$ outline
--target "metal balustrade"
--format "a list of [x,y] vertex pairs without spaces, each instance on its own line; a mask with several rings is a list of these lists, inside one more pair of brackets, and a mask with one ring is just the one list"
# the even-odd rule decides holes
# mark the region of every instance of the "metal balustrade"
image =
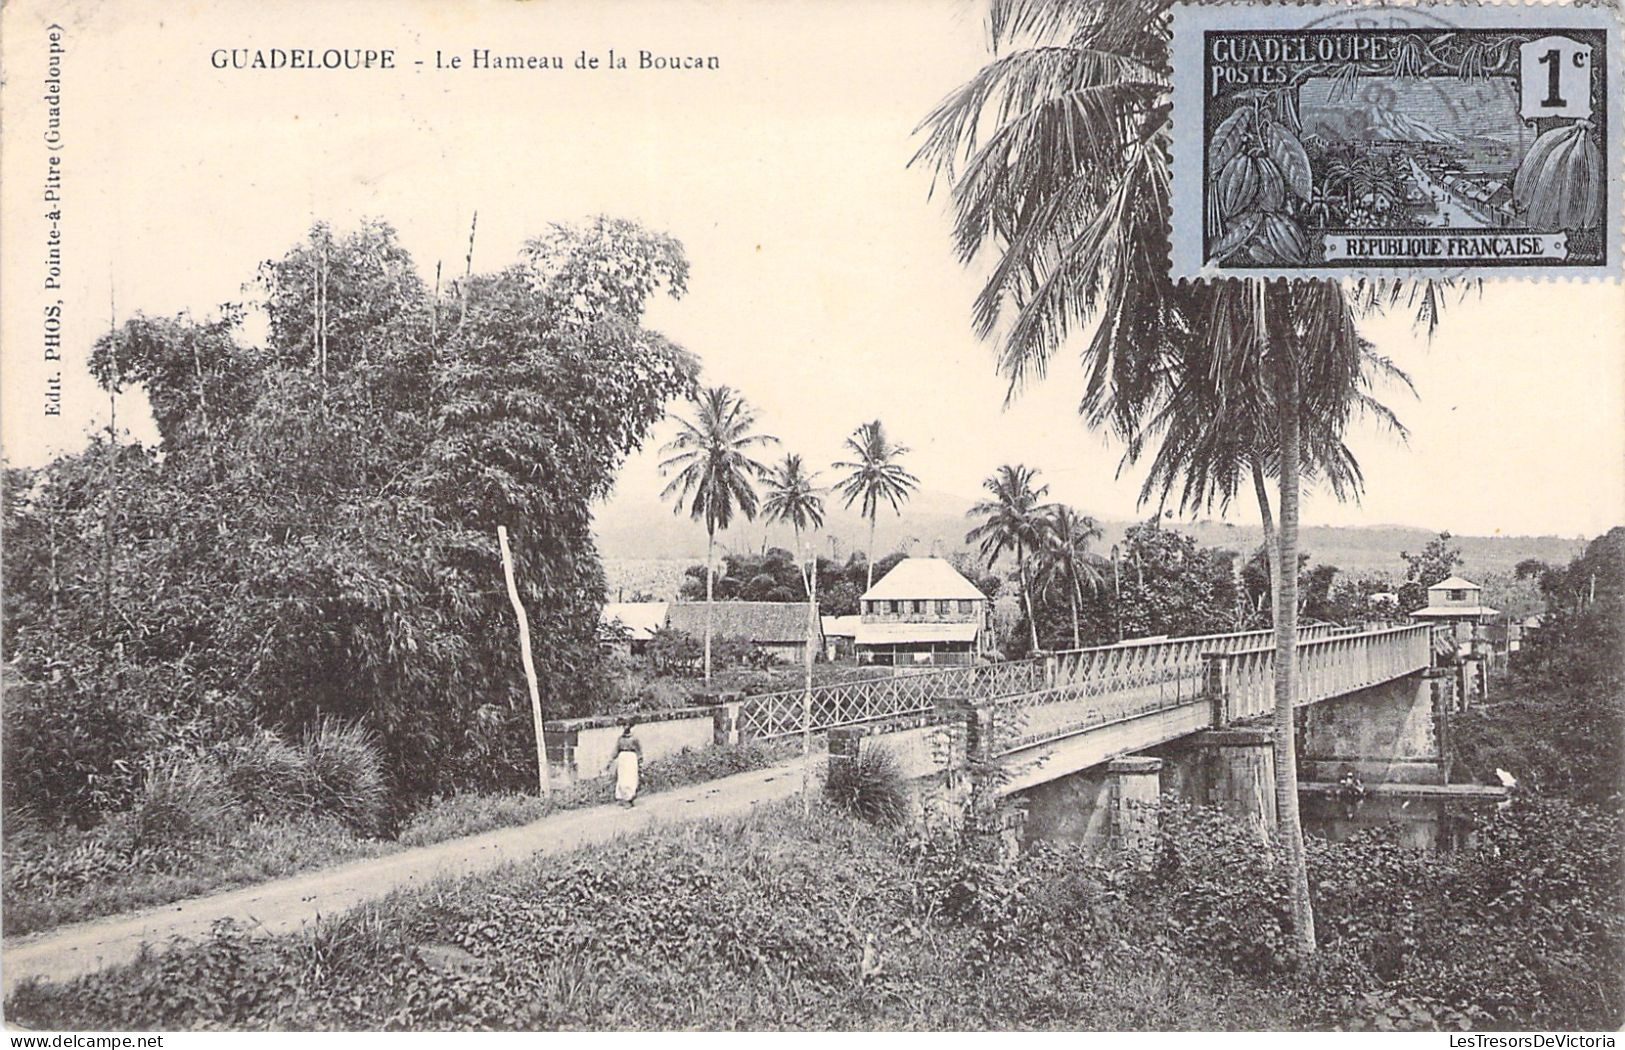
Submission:
[[[989,700],[1026,707],[1069,705],[1111,698],[1111,708],[1140,703],[1151,709],[1171,703],[1189,703],[1201,696],[1204,685],[1204,655],[1216,651],[1240,651],[1255,648],[1272,637],[1272,631],[1260,631],[1127,641],[1113,645],[1063,651],[1019,661],[956,666],[815,686],[811,694],[811,727],[814,732],[933,710],[942,700]],[[737,720],[741,736],[770,739],[802,732],[808,695],[804,688],[747,697],[741,704]],[[1300,643],[1331,635],[1328,624],[1299,628]]]
[[[1427,668],[1431,662],[1431,626],[1420,624],[1359,634],[1340,634],[1300,642],[1295,651],[1298,671],[1295,707],[1314,703],[1390,681]],[[1274,710],[1274,646],[1260,646],[1238,650],[1206,653],[1208,690],[1216,706],[1215,721],[1222,724],[1262,716]]]

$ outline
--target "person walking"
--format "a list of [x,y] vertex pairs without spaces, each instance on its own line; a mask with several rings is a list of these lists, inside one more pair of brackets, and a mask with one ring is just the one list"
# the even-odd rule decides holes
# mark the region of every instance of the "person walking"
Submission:
[[623,732],[616,742],[615,751],[606,769],[613,768],[616,775],[615,798],[624,807],[632,807],[639,788],[639,781],[642,752],[641,744],[633,732],[636,719],[628,718],[623,721]]

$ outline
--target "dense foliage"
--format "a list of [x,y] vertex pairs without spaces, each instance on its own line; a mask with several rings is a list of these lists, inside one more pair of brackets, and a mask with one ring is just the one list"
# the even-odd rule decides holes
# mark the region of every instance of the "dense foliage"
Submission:
[[1565,568],[1532,567],[1526,579],[1539,572],[1548,607],[1539,629],[1529,633],[1514,658],[1511,677],[1492,680],[1488,702],[1457,717],[1454,730],[1457,769],[1468,779],[1494,783],[1496,769],[1508,770],[1524,784],[1547,794],[1617,808],[1625,777],[1625,669],[1619,655],[1625,651],[1625,527],[1617,527],[1595,540]]
[[[1157,635],[1185,635],[1206,634],[1250,625],[1237,584],[1234,552],[1200,546],[1189,535],[1161,528],[1156,520],[1130,527],[1118,548],[1117,562],[1100,565],[1101,586],[1084,590],[1079,610],[1081,640],[1085,646],[1109,644],[1119,639]],[[1072,621],[1065,595],[1039,590],[1034,597],[1040,647],[1063,650],[1072,646]],[[1013,656],[1025,651],[1025,623],[1009,640]]]
[[670,830],[374,903],[298,936],[255,939],[228,925],[205,943],[62,986],[21,988],[7,1004],[7,1015],[26,1024],[60,1028],[934,1028],[1178,1029],[1324,1027],[1417,1030],[1472,1028],[1616,1029],[1622,1021],[1619,819],[1569,805],[1526,802],[1496,817],[1473,848],[1448,856],[1404,850],[1375,835],[1337,844],[1312,840],[1309,858],[1324,948],[1307,964],[1292,953],[1274,864],[1250,832],[1209,811],[1171,807],[1151,862],[1047,847],[1002,864],[978,842],[887,833],[820,807],[803,819],[796,804],[763,808],[747,819]]
[[4,646],[29,687],[7,691],[5,801],[88,823],[100,812],[127,806],[162,760],[272,728],[293,736],[329,717],[361,724],[377,740],[398,798],[469,785],[514,785],[535,776],[529,713],[494,533],[508,526],[537,650],[543,701],[550,716],[586,711],[604,676],[594,635],[604,578],[589,532],[592,502],[607,493],[621,460],[639,445],[669,399],[692,390],[692,358],[639,321],[651,294],[684,292],[688,266],[675,240],[605,217],[581,226],[558,226],[526,245],[525,263],[430,290],[389,226],[375,221],[341,237],[324,226],[259,273],[268,329],[263,346],[245,341],[242,309],[227,306],[217,320],[135,317],[96,344],[91,366],[104,387],[145,391],[162,438],[158,446],[95,443],[42,469],[7,471]]

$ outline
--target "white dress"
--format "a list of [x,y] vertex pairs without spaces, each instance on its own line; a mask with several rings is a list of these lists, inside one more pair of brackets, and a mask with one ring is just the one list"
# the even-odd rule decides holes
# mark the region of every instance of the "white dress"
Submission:
[[624,747],[617,754],[615,759],[616,781],[615,797],[617,801],[625,802],[632,801],[638,792],[640,753],[632,747]]

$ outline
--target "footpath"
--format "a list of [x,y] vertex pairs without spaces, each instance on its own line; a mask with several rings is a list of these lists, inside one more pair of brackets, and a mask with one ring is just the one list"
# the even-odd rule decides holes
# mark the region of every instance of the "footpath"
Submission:
[[63,981],[135,960],[145,946],[154,953],[207,936],[217,920],[234,919],[262,936],[289,933],[395,891],[483,872],[536,855],[558,854],[666,825],[747,813],[755,805],[791,797],[802,789],[802,759],[646,796],[630,809],[609,805],[557,812],[534,822],[132,912],[92,920],[5,940],[0,946],[0,991],[7,995],[24,980]]

